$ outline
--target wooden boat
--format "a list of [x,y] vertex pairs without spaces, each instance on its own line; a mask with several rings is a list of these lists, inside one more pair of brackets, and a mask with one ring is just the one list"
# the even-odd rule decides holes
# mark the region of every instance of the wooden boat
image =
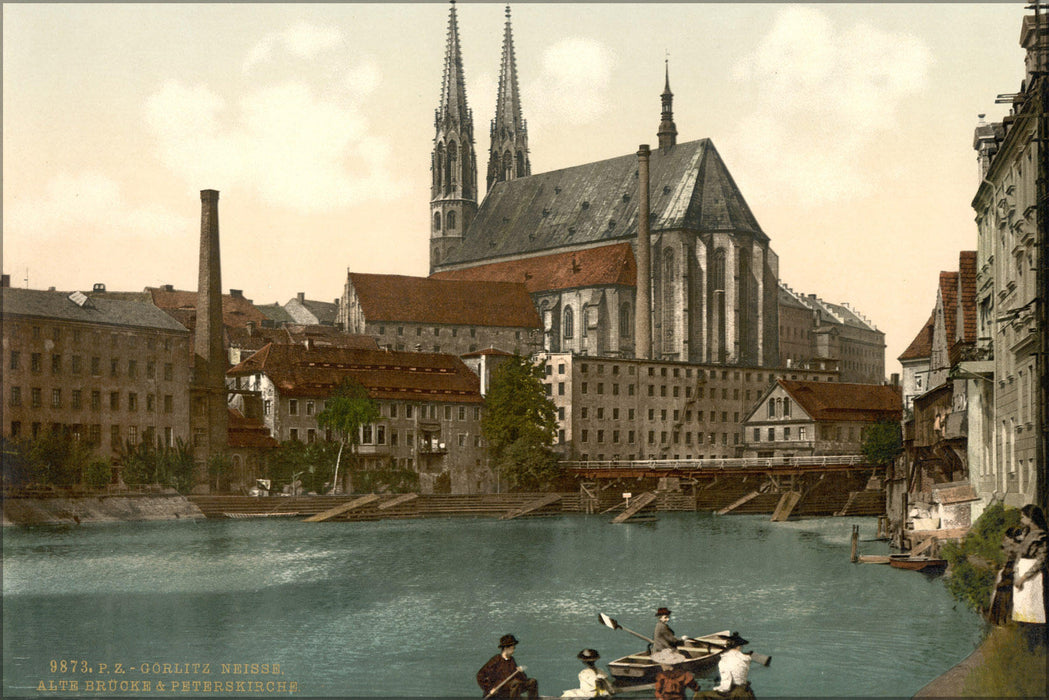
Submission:
[[[647,650],[616,659],[608,663],[610,676],[617,691],[632,690],[630,691],[653,689],[656,677],[662,666],[651,659],[651,654]],[[684,655],[687,659],[673,665],[687,670],[697,677],[709,675],[716,671],[718,660],[725,648],[717,643],[719,636],[727,636],[731,634],[728,629],[705,637],[692,638],[684,645],[678,647],[678,651]]]
[[890,555],[889,560],[889,564],[893,567],[902,569],[915,570],[930,573],[938,573],[943,571],[947,566],[948,562],[945,560],[921,555],[917,556],[907,555]]

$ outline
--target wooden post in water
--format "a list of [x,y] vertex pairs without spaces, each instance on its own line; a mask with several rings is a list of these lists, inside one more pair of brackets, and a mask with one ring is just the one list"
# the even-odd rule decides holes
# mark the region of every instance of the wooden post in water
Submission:
[[858,549],[859,525],[852,525],[851,548],[851,555],[850,560],[853,564],[858,562]]

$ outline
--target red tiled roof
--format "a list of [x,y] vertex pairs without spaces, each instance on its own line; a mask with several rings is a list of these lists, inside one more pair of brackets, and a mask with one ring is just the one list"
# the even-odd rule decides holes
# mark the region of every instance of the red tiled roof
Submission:
[[[976,296],[976,251],[961,251],[959,258],[959,301],[963,322],[962,326],[963,334],[959,340],[966,342],[975,342],[977,333]],[[953,343],[953,338],[949,342]]]
[[599,286],[616,285],[632,287],[636,285],[636,262],[630,242],[502,262],[479,265],[472,267],[435,273],[430,279],[443,279],[521,282],[532,292]]
[[875,421],[883,419],[898,420],[902,412],[902,394],[899,386],[826,382],[810,382],[779,379],[778,383],[794,398],[807,414],[816,420],[832,420]]
[[935,313],[934,311],[907,348],[897,359],[902,362],[909,360],[927,359],[931,357],[932,341],[933,329],[935,321]]
[[270,436],[269,430],[259,421],[245,417],[241,412],[235,409],[228,408],[228,446],[234,448],[274,448],[279,445],[278,441]]
[[420,277],[358,273],[350,272],[348,276],[358,298],[366,321],[425,323],[498,327],[541,328],[541,321],[524,284],[507,282],[443,280]]
[[[147,288],[154,305],[162,309],[192,330],[195,318],[198,295],[196,291],[172,290],[161,288]],[[222,295],[223,322],[226,327],[244,327],[248,321],[253,321],[260,325],[267,317],[244,296]]]
[[286,324],[279,328],[271,328],[256,326],[249,332],[247,328],[227,328],[227,334],[230,346],[248,350],[257,350],[269,343],[304,343],[308,341],[317,346],[330,346],[377,350],[378,346],[374,337],[360,334],[346,334],[331,326],[320,325]]
[[229,376],[243,376],[259,373],[266,374],[282,394],[293,396],[328,397],[347,376],[353,377],[365,387],[372,398],[477,403],[481,402],[478,377],[457,356],[438,353],[414,353],[327,347],[316,347],[310,351],[301,345],[269,344],[228,371]]

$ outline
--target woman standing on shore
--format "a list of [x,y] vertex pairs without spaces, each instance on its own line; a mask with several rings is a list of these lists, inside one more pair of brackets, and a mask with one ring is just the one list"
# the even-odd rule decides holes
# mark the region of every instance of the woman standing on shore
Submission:
[[1038,505],[1028,504],[1021,509],[1021,525],[1024,530],[1024,536],[1018,547],[1018,558],[1015,566],[1013,600],[1013,620],[1023,624],[1031,642],[1038,641],[1044,644],[1046,616],[1044,588],[1047,550],[1047,528],[1044,513]]

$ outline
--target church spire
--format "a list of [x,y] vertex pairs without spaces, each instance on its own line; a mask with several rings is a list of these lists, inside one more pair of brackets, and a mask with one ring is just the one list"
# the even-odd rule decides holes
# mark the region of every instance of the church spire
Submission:
[[661,96],[662,108],[661,119],[657,133],[660,151],[665,151],[671,148],[676,144],[677,130],[673,118],[672,108],[673,94],[670,89],[669,80],[669,57],[666,58],[665,87]]
[[495,182],[513,179],[531,174],[528,154],[527,125],[522,117],[509,5],[505,9],[506,19],[495,116],[491,124],[491,138],[490,157],[488,166],[487,185],[489,192]]
[[461,245],[463,234],[477,213],[477,171],[473,132],[472,112],[468,109],[455,3],[451,0],[440,104],[435,112],[435,135],[431,166],[432,177],[431,194],[431,247],[430,266],[432,271]]

